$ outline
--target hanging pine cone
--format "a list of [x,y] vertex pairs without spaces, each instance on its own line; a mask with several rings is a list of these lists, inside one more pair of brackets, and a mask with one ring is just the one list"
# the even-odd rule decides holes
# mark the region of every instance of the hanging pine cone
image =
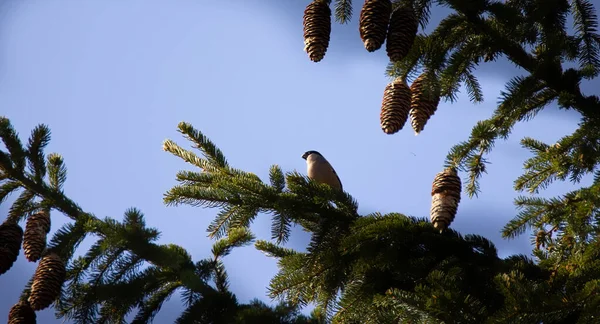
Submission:
[[59,295],[66,276],[66,271],[64,263],[59,256],[54,253],[51,253],[44,256],[39,263],[34,275],[33,282],[31,288],[31,292],[28,300],[33,310],[37,311],[42,310],[50,306]]
[[305,10],[303,20],[305,50],[308,54],[311,61],[316,62],[321,61],[324,57],[328,47],[330,39],[331,27],[331,10],[327,2],[323,0],[315,0],[308,5]]
[[438,93],[431,93],[424,88],[425,73],[423,73],[413,82],[410,88],[411,92],[411,109],[410,114],[412,127],[417,135],[423,130],[427,122],[437,109],[440,99]]
[[535,236],[535,249],[539,251],[540,247],[545,247],[546,243],[547,232],[544,230],[539,230]]
[[35,262],[39,260],[46,245],[46,237],[50,229],[50,217],[49,212],[43,211],[30,216],[27,220],[24,235],[23,247],[26,258],[31,262]]
[[27,301],[20,301],[12,306],[9,312],[8,320],[8,324],[36,324],[36,314]]
[[385,40],[388,26],[392,9],[392,4],[390,0],[366,0],[361,11],[359,21],[359,29],[361,40],[362,40],[367,51],[372,52],[381,48]]
[[14,223],[9,223],[5,222],[5,223],[0,224],[0,275],[3,274],[9,270],[17,259],[19,254],[23,237],[23,230],[18,224]]
[[432,203],[430,213],[430,219],[436,229],[439,229],[441,233],[451,224],[455,217],[461,196],[461,181],[457,174],[456,168],[447,168],[435,176],[432,186]]
[[381,108],[380,119],[382,131],[387,134],[393,134],[402,129],[408,118],[411,96],[410,89],[402,79],[396,78],[395,80],[387,85],[385,89]]
[[418,31],[418,21],[413,10],[407,7],[399,7],[391,14],[390,23],[387,36],[386,45],[386,51],[391,62],[396,62],[402,60],[409,52],[412,47]]

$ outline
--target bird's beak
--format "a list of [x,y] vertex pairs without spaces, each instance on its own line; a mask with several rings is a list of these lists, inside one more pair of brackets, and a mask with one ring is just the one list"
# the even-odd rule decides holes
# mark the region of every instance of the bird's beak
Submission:
[[302,158],[306,160],[308,155],[309,154],[305,153],[302,155]]

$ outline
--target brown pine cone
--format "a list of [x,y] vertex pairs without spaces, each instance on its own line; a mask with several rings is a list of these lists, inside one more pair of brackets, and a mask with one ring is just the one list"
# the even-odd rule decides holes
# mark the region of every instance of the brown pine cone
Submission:
[[545,230],[539,230],[535,236],[535,249],[539,251],[540,247],[545,247],[546,243],[547,233]]
[[408,118],[411,96],[410,89],[402,79],[398,78],[386,86],[384,93],[380,115],[380,121],[382,130],[387,134],[393,134],[402,129]]
[[367,51],[372,52],[379,49],[385,41],[388,25],[390,21],[390,17],[392,10],[392,4],[390,0],[366,0],[361,11],[359,21],[359,29],[361,40],[362,40]]
[[19,254],[23,237],[23,229],[16,223],[12,223],[6,222],[1,224],[0,225],[0,275],[3,274],[9,270],[17,259]]
[[432,203],[430,213],[430,219],[436,229],[438,229],[442,232],[449,227],[455,217],[461,197],[461,181],[457,174],[456,168],[448,168],[437,174],[434,179],[431,192],[432,198]]
[[8,324],[36,324],[36,315],[35,313],[27,301],[20,301],[12,306],[9,312],[8,320]]
[[436,112],[440,99],[439,94],[435,88],[433,91],[428,91],[424,87],[425,72],[423,73],[413,82],[410,88],[411,90],[411,109],[410,114],[412,127],[417,135],[423,130],[430,117]]
[[322,0],[315,0],[306,7],[303,18],[303,23],[305,50],[308,54],[311,61],[316,62],[321,61],[324,57],[328,47],[330,39],[331,27],[331,10],[327,2]]
[[50,215],[47,211],[43,211],[30,216],[27,220],[24,235],[23,247],[26,258],[31,262],[35,262],[39,260],[46,245],[46,241],[47,235],[50,230],[51,221],[50,220]]
[[413,10],[407,7],[398,7],[391,15],[390,23],[387,36],[386,45],[386,51],[391,62],[397,62],[403,59],[409,52],[412,47],[418,31],[418,21]]
[[60,294],[64,282],[66,277],[66,271],[65,264],[57,254],[53,253],[49,253],[41,259],[35,272],[30,295],[28,300],[33,310],[37,311],[42,310],[50,306]]

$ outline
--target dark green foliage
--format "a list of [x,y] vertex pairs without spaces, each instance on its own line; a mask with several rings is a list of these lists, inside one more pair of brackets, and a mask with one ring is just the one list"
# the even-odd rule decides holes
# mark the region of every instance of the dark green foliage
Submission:
[[[529,120],[550,104],[576,111],[582,116],[577,129],[552,145],[526,136],[520,143],[533,154],[524,162],[524,174],[515,180],[515,189],[530,193],[515,200],[518,213],[501,231],[507,239],[529,232],[533,234],[533,259],[519,254],[501,259],[491,241],[476,235],[462,235],[450,229],[441,234],[426,220],[396,213],[359,215],[358,204],[350,194],[314,182],[296,172],[285,172],[277,165],[270,167],[268,182],[251,173],[233,168],[215,144],[188,123],[179,123],[178,129],[200,155],[167,139],[162,148],[198,169],[176,173],[178,184],[165,193],[164,202],[168,205],[186,204],[218,209],[206,233],[215,240],[210,257],[195,262],[184,248],[172,244],[156,245],[159,230],[147,227],[142,213],[136,209],[127,210],[122,221],[99,218],[83,210],[62,191],[68,173],[61,155],[43,153],[51,137],[48,127],[41,125],[35,128],[25,146],[7,118],[0,118],[0,137],[6,147],[0,151],[0,204],[11,194],[18,195],[8,212],[7,221],[14,224],[41,210],[55,210],[73,220],[58,230],[47,245],[67,263],[67,280],[55,307],[58,316],[80,323],[121,323],[130,314],[134,323],[149,323],[167,299],[178,293],[185,308],[176,323],[537,323],[551,324],[596,323],[600,315],[600,111],[599,96],[582,94],[581,82],[595,78],[600,72],[600,39],[595,8],[588,0],[439,0],[399,0],[392,5],[412,7],[422,28],[426,27],[434,4],[453,9],[430,34],[419,33],[405,58],[387,67],[388,76],[410,81],[426,70],[425,90],[432,90],[448,101],[456,100],[462,85],[473,103],[483,101],[482,90],[475,74],[477,66],[503,57],[522,69],[523,75],[509,81],[491,118],[476,123],[468,139],[450,149],[445,165],[469,173],[464,186],[471,197],[480,193],[479,181],[488,163],[486,156],[501,139],[507,139],[516,123]],[[230,290],[223,260],[234,248],[251,244],[256,239],[249,229],[255,218],[268,214],[272,217],[271,240],[257,240],[253,246],[278,260],[279,271],[268,287],[270,297],[281,300],[274,308],[256,300],[243,305]],[[587,176],[594,179],[590,185],[553,198],[536,196],[555,181],[568,181],[578,184]],[[280,245],[288,240],[293,226],[301,227],[312,235],[304,253]],[[336,21],[346,24],[353,14],[353,1],[334,1]],[[84,255],[75,257],[74,250],[90,233],[96,240]],[[299,314],[299,307],[313,302],[317,307],[310,317]],[[31,292],[31,279],[19,299],[26,300]],[[567,32],[567,21],[573,21],[574,33]]]
[[[267,323],[318,323],[298,313],[297,307],[282,305],[272,308],[256,303],[240,304],[228,289],[228,278],[221,258],[230,253],[232,249],[252,243],[254,237],[245,226],[250,220],[228,224],[222,238],[214,243],[213,257],[193,263],[189,254],[181,247],[174,245],[158,245],[152,242],[160,235],[156,229],[146,227],[143,214],[135,208],[126,211],[122,222],[110,218],[100,219],[84,211],[64,195],[61,188],[66,179],[66,169],[62,158],[56,154],[49,154],[46,162],[43,149],[49,140],[49,130],[44,126],[38,126],[33,132],[27,148],[22,147],[8,120],[3,117],[1,130],[11,147],[10,155],[2,151],[10,160],[21,153],[28,157],[29,174],[13,160],[0,164],[2,181],[1,186],[2,200],[17,189],[23,189],[9,210],[8,222],[18,221],[30,214],[43,208],[55,209],[71,217],[75,222],[66,224],[56,232],[47,247],[68,261],[67,281],[60,297],[55,306],[58,316],[80,323],[122,323],[127,315],[134,314],[133,323],[148,323],[157,314],[163,303],[177,292],[184,297],[187,308],[178,321],[184,323],[229,323],[235,322],[246,323],[254,318],[268,319]],[[261,182],[256,176],[230,168],[221,152],[208,139],[185,123],[180,123],[180,131],[198,147],[209,152],[205,161],[188,152],[181,155],[220,174],[222,179],[242,176],[246,181]],[[219,174],[213,177],[181,172],[178,177],[183,182],[212,182],[219,178]],[[74,251],[89,233],[98,238],[84,255],[74,258]],[[272,179],[274,185],[281,192],[286,184],[282,173],[273,168]],[[20,299],[26,299],[31,292],[31,279]],[[14,242],[16,248],[21,247],[19,240]]]
[[[100,219],[82,211],[54,186],[28,181],[48,205],[68,215],[76,215],[75,222],[60,228],[48,246],[69,261],[66,287],[56,305],[58,315],[81,323],[98,321],[121,322],[130,314],[134,314],[134,323],[148,322],[156,315],[163,303],[176,293],[180,293],[186,306],[177,323],[250,323],[254,320],[270,323],[321,323],[327,321],[350,323],[376,323],[392,321],[490,323],[503,322],[506,317],[520,321],[530,317],[558,324],[569,316],[591,316],[596,303],[593,284],[589,280],[593,267],[581,267],[576,274],[550,266],[552,257],[574,255],[575,247],[548,254],[539,266],[523,256],[500,259],[493,244],[484,238],[473,235],[463,236],[451,230],[440,235],[428,221],[394,213],[358,215],[357,204],[350,195],[311,181],[295,172],[285,174],[278,166],[271,167],[269,185],[254,175],[233,168],[226,163],[223,154],[200,132],[187,125],[180,128],[204,155],[199,157],[167,140],[166,149],[185,160],[204,167],[201,172],[178,173],[181,183],[166,194],[165,202],[201,205],[228,210],[239,208],[253,211],[245,219],[221,224],[221,237],[212,247],[212,257],[195,263],[184,249],[175,245],[157,245],[158,230],[146,227],[142,213],[135,209],[126,210],[124,220]],[[256,301],[241,305],[228,288],[228,277],[221,259],[235,248],[252,243],[254,236],[247,228],[259,212],[286,216],[287,227],[295,223],[313,234],[306,252],[301,253],[267,241],[257,241],[255,247],[278,259],[280,270],[269,286],[270,297],[282,299],[281,305],[271,309]],[[98,238],[85,255],[73,259],[72,251],[88,233]],[[316,302],[320,310],[309,319],[297,313],[298,307]],[[586,252],[583,256],[588,264],[595,263],[596,254]],[[544,149],[543,145],[530,141],[531,148]],[[27,175],[15,173],[14,178],[27,179]],[[564,291],[572,291],[568,299],[563,299]],[[555,309],[566,309],[558,315]]]

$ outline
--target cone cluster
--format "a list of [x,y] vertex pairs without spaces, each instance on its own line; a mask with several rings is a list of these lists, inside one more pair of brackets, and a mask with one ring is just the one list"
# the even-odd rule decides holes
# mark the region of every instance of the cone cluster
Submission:
[[385,41],[392,11],[392,4],[390,0],[366,0],[361,10],[359,21],[359,29],[361,40],[362,40],[367,51],[372,52],[380,49]]
[[9,312],[8,320],[8,324],[36,324],[36,314],[27,301],[20,301],[12,306]]
[[17,259],[19,254],[23,237],[23,230],[18,224],[5,222],[5,223],[0,224],[0,275],[3,274],[9,270]]
[[304,42],[305,46],[304,49],[307,53],[311,61],[316,62],[321,61],[324,57],[328,47],[330,39],[331,27],[331,15],[332,13],[326,1],[320,0],[315,0],[308,5],[305,10],[303,20]]
[[43,257],[39,263],[34,275],[31,291],[30,295],[28,299],[32,309],[36,311],[42,310],[50,306],[60,294],[61,289],[66,277],[66,272],[65,265],[59,256],[54,253],[49,253]]
[[411,94],[410,89],[404,81],[398,78],[386,86],[384,93],[380,115],[381,129],[387,134],[393,134],[401,130],[407,121],[411,105]]
[[43,211],[30,216],[27,220],[24,234],[23,247],[26,258],[31,262],[35,262],[39,260],[46,245],[46,241],[47,235],[50,230],[51,221],[50,220],[50,215],[47,211]]
[[402,6],[395,9],[391,15],[389,27],[387,35],[386,46],[386,51],[391,62],[398,62],[406,57],[414,43],[418,29],[418,21],[413,10],[410,7]]
[[448,228],[454,219],[457,211],[461,196],[461,181],[457,174],[456,169],[452,168],[448,168],[437,174],[434,179],[431,192],[432,198],[432,203],[430,213],[430,219],[436,229],[439,229],[441,232]]
[[429,93],[426,89],[424,84],[425,80],[425,73],[423,73],[413,82],[410,88],[411,92],[411,106],[410,115],[412,128],[417,136],[424,128],[427,122],[436,111],[440,100],[438,93]]

